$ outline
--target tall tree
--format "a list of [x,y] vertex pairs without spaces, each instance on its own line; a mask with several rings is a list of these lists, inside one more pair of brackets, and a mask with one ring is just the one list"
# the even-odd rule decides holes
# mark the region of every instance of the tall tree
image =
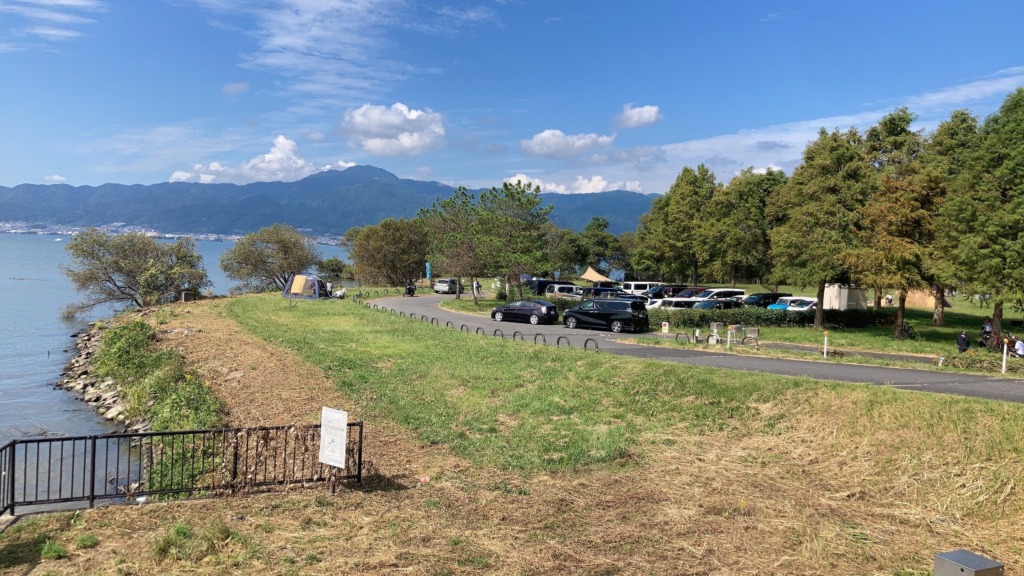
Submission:
[[716,191],[720,187],[713,173],[702,163],[695,169],[685,166],[668,192],[654,201],[649,212],[641,216],[640,225],[637,232],[636,247],[632,260],[635,268],[645,270],[656,268],[660,271],[658,276],[679,279],[688,275],[690,283],[695,284],[700,280],[701,265],[707,257],[708,251],[701,233],[707,210]]
[[870,192],[868,167],[861,151],[862,139],[854,128],[844,132],[821,129],[817,139],[805,148],[802,163],[783,187],[768,200],[766,216],[779,224],[769,232],[774,263],[773,275],[778,279],[802,286],[816,286],[819,305],[816,310],[815,327],[820,328],[823,323],[822,303],[826,283],[845,280],[849,274],[845,264],[845,254],[858,240],[856,225],[859,219],[859,210]]
[[[465,187],[459,187],[451,197],[443,200],[438,200],[429,208],[420,210],[419,217],[425,227],[429,240],[428,254],[434,268],[456,276],[469,276],[473,283],[484,271],[485,267],[480,248],[481,244],[479,220],[480,214],[474,195],[469,193]],[[473,295],[474,303],[478,299],[475,289]],[[456,298],[462,297],[457,288]]]
[[545,238],[544,227],[553,206],[541,207],[540,186],[518,182],[514,183],[504,182],[501,188],[492,188],[481,193],[479,198],[480,218],[478,222],[482,240],[481,251],[493,275],[515,279],[521,299],[522,297],[522,276],[547,267],[545,251]]
[[71,316],[99,305],[108,304],[144,307],[178,299],[184,291],[198,292],[211,285],[194,241],[190,238],[182,238],[172,244],[166,244],[144,234],[135,232],[115,236],[99,229],[91,228],[69,240],[65,247],[72,261],[60,269],[86,297],[85,301],[65,307],[64,314]]
[[993,329],[1000,334],[1004,303],[1024,301],[1024,88],[1019,88],[1006,98],[998,111],[985,119],[981,127],[979,149],[967,169],[966,180],[954,195],[947,197],[945,212],[956,231],[961,234],[957,248],[953,256],[969,294],[987,294],[993,304]]
[[922,136],[910,128],[916,117],[903,107],[885,116],[866,132],[863,151],[871,169],[871,192],[865,204],[860,207],[859,245],[846,254],[846,261],[850,268],[852,278],[862,284],[876,288],[876,295],[880,293],[880,287],[889,287],[898,290],[898,302],[894,336],[903,336],[901,328],[905,312],[907,295],[910,290],[926,286],[925,253],[930,236],[933,203],[919,179]]
[[561,278],[577,277],[583,272],[589,257],[589,253],[583,245],[580,239],[580,235],[570,228],[559,228],[550,223],[546,227],[546,237],[545,244],[547,255],[547,259],[553,270],[558,271]]
[[609,223],[607,219],[601,216],[594,216],[578,236],[580,244],[587,252],[587,258],[584,264],[591,267],[606,276],[610,267],[610,261],[619,249],[617,237],[608,231]]
[[302,273],[316,266],[321,257],[311,241],[306,239],[298,230],[288,224],[276,224],[243,236],[234,246],[222,254],[220,264],[227,277],[240,282],[242,291],[258,292],[276,288],[283,289],[289,278],[293,275]]
[[930,238],[926,244],[925,265],[930,281],[936,286],[935,303],[933,311],[933,324],[939,326],[944,325],[944,303],[947,289],[961,287],[963,277],[957,260],[967,255],[958,252],[966,230],[958,229],[958,213],[949,210],[956,205],[947,205],[948,196],[957,194],[970,184],[967,177],[971,163],[977,155],[979,146],[978,119],[966,110],[956,110],[925,140],[922,155],[922,169],[919,176],[920,184],[931,198],[935,208]]
[[711,272],[718,277],[727,279],[733,287],[740,276],[763,278],[769,271],[769,243],[767,222],[765,215],[766,200],[786,183],[787,177],[779,170],[769,170],[760,174],[749,167],[731,180],[727,186],[717,189],[708,208],[708,213],[702,233],[710,260]]
[[665,241],[669,226],[669,215],[668,208],[671,200],[664,194],[654,199],[648,212],[641,215],[630,259],[631,266],[636,271],[645,271],[652,277],[662,279],[669,278],[673,281],[680,282],[685,274],[685,264],[672,256],[674,248]]
[[426,257],[428,250],[428,236],[423,222],[417,219],[386,219],[375,225],[349,229],[343,237],[342,244],[348,251],[353,263],[353,269],[356,280],[363,284],[376,285],[404,286],[409,282],[421,277],[425,271]]

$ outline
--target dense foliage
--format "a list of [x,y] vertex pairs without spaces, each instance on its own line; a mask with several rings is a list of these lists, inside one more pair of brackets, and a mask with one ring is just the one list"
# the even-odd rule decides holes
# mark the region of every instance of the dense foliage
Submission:
[[231,248],[223,253],[220,264],[227,277],[241,283],[240,287],[241,291],[260,292],[275,288],[282,290],[290,277],[310,270],[320,262],[320,255],[309,241],[294,227],[284,224],[276,224],[244,236]]
[[91,228],[69,240],[65,247],[72,260],[69,264],[61,266],[61,271],[72,281],[77,291],[85,293],[87,299],[64,310],[69,315],[103,304],[124,305],[130,307],[143,307],[179,299],[184,291],[196,293],[211,285],[192,238],[181,238],[171,245],[137,232],[115,235],[97,229]]
[[422,275],[427,251],[427,236],[422,223],[417,220],[403,220],[386,219],[378,224],[359,228],[353,228],[346,232],[341,245],[347,249],[354,263],[353,270],[355,278],[364,284],[377,285],[403,286]]
[[98,376],[111,378],[116,381],[127,407],[129,418],[147,421],[154,431],[215,428],[221,420],[221,403],[204,383],[185,369],[181,355],[171,350],[159,351],[153,349],[152,344],[155,339],[155,330],[143,321],[133,321],[122,326],[108,330],[94,359],[94,366]]

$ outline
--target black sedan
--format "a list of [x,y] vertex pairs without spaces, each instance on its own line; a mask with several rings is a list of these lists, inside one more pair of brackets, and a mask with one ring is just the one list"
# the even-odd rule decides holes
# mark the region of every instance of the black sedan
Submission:
[[559,315],[556,305],[550,302],[542,300],[518,300],[501,305],[493,309],[491,313],[492,319],[500,322],[505,320],[514,321],[527,321],[532,324],[549,323],[554,323],[558,321]]

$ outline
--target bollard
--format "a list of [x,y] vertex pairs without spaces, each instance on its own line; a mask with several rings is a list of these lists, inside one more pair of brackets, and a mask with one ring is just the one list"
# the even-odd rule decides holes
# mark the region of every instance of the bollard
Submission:
[[823,357],[827,359],[828,357],[828,339],[829,333],[826,329],[824,332],[823,356]]

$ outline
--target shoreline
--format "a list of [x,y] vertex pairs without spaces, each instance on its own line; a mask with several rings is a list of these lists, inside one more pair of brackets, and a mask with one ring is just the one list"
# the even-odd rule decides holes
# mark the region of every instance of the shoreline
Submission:
[[75,339],[76,354],[70,359],[61,372],[61,377],[54,387],[73,393],[73,396],[89,405],[107,421],[121,428],[120,432],[144,432],[150,429],[149,424],[141,420],[133,421],[127,417],[127,406],[121,397],[119,388],[112,378],[101,378],[93,373],[92,359],[99,348],[105,328],[99,328],[100,322],[90,322],[87,330],[72,335]]

